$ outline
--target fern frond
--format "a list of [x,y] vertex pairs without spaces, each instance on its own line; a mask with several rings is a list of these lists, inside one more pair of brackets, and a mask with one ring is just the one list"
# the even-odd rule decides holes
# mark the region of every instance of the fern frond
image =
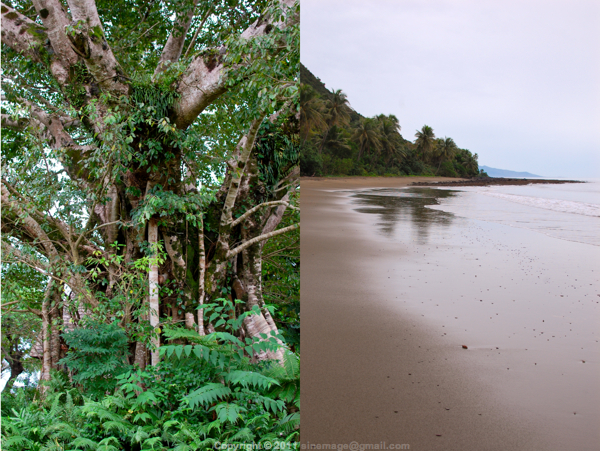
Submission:
[[103,404],[96,402],[89,402],[84,405],[82,409],[84,414],[89,417],[93,417],[95,416],[104,421],[115,421],[117,422],[122,421],[122,417],[118,414],[112,412],[106,408]]
[[240,385],[247,389],[250,386],[259,388],[268,389],[273,385],[279,385],[279,383],[274,379],[256,372],[237,370],[236,371],[232,371],[224,375],[224,379],[231,384]]
[[2,441],[3,448],[9,450],[14,450],[35,449],[32,447],[33,443],[30,439],[23,436],[19,435],[17,436],[13,436],[7,439]]
[[298,356],[289,350],[286,350],[283,357],[283,364],[272,364],[262,373],[281,382],[288,381],[297,381],[300,377],[300,360]]
[[248,425],[252,425],[261,423],[265,426],[269,421],[271,415],[269,413],[265,413],[265,414],[258,415],[253,417],[246,421],[247,426]]
[[286,434],[289,434],[300,427],[300,412],[295,412],[286,416],[277,423],[278,426],[277,431],[280,431]]
[[142,450],[150,450],[154,449],[154,445],[161,442],[161,438],[159,437],[154,437],[152,438],[146,439],[142,445]]
[[193,451],[198,449],[200,448],[195,447],[193,448],[189,446],[190,445],[183,443],[179,443],[174,449],[173,447],[173,451]]
[[131,429],[131,425],[127,422],[123,421],[107,421],[103,423],[105,430],[110,431],[117,431],[122,433],[125,434]]
[[232,403],[228,403],[224,402],[219,404],[214,407],[214,409],[217,415],[217,420],[223,423],[228,422],[234,425],[240,417],[241,419],[241,412],[245,412],[246,409],[236,404]]
[[249,428],[245,427],[241,429],[235,434],[228,439],[228,442],[247,442],[245,443],[253,442],[255,438],[255,436]]
[[107,439],[105,439],[101,441],[98,445],[97,451],[119,451],[119,448],[118,448],[111,444],[107,443],[102,443],[107,440],[112,439],[118,444],[118,442],[115,437],[110,437]]
[[188,400],[189,404],[192,409],[197,405],[207,406],[218,399],[224,398],[232,394],[230,389],[218,383],[210,383],[187,395],[184,399]]
[[258,404],[262,404],[267,412],[270,410],[275,414],[285,411],[285,402],[281,400],[275,400],[266,396],[259,395],[254,393],[252,397],[252,401]]
[[88,449],[93,450],[97,449],[97,448],[99,444],[96,442],[90,439],[82,437],[77,437],[77,438],[73,440],[70,444],[70,445],[79,449],[83,448],[84,449]]
[[54,423],[47,427],[44,431],[44,435],[48,435],[59,438],[64,439],[69,439],[74,436],[79,436],[79,430],[70,424],[63,422],[57,422],[59,423]]

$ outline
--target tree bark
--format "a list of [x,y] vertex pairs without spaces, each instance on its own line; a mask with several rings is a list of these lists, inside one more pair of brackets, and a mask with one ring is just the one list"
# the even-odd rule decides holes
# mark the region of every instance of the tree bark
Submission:
[[204,304],[205,290],[206,261],[204,238],[204,224],[202,216],[200,214],[200,220],[198,237],[199,245],[199,269],[198,308],[197,312],[198,320],[198,333],[203,336],[205,335],[204,320],[204,310],[201,306]]
[[193,0],[193,4],[186,13],[180,14],[164,48],[154,74],[155,77],[167,68],[169,64],[178,61],[181,55],[187,34],[192,21],[198,0]]
[[[153,330],[151,357],[151,363],[154,367],[159,361],[160,334],[158,330],[160,309],[159,302],[158,265],[156,261],[156,255],[153,254],[149,272],[149,292],[150,324]],[[158,227],[156,218],[151,218],[148,223],[148,241],[153,251],[156,252],[158,243]]]
[[16,380],[25,370],[22,360],[24,352],[17,349],[15,350],[11,350],[6,353],[4,357],[8,362],[10,366],[11,373],[9,378],[7,381],[3,390],[4,391],[10,392]]
[[[40,377],[40,381],[50,381],[50,371],[52,366],[51,347],[51,336],[50,325],[51,317],[50,315],[51,303],[53,295],[55,282],[51,280],[48,284],[46,290],[42,304],[42,345],[43,349],[42,366]],[[39,385],[42,392],[42,395],[45,390],[45,385]]]

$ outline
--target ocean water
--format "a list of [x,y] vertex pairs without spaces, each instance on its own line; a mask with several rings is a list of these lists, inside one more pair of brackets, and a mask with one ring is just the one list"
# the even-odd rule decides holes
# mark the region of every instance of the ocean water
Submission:
[[451,213],[457,216],[528,229],[556,238],[593,245],[600,246],[600,179],[593,179],[584,183],[572,184],[480,187],[464,187],[454,191],[454,195],[441,198],[437,205],[429,205],[428,208]]
[[482,187],[378,189],[365,190],[353,196],[358,212],[379,214],[379,232],[389,236],[399,229],[412,228],[412,233],[417,235],[416,240],[423,242],[432,227],[439,232],[446,226],[460,218],[472,219],[514,227],[527,229],[559,239],[600,246],[600,178],[583,183],[550,185],[503,186]]

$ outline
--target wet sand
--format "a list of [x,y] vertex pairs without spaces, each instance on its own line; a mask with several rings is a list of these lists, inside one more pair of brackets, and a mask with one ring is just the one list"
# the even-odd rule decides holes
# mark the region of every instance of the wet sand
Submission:
[[[598,389],[598,337],[589,335],[598,330],[598,307],[589,307],[596,297],[594,287],[598,274],[589,263],[594,254],[586,248],[526,231],[507,231],[506,227],[459,219],[444,233],[443,222],[453,215],[439,216],[438,229],[416,229],[416,234],[389,229],[385,216],[367,206],[369,199],[350,198],[347,190],[374,187],[396,187],[422,180],[409,178],[302,180],[301,282],[302,348],[302,443],[409,444],[411,449],[517,450],[598,449],[599,394]],[[391,240],[389,234],[399,233],[407,239]],[[564,261],[562,265],[549,265],[547,259]],[[566,296],[571,296],[570,303],[559,302]]]

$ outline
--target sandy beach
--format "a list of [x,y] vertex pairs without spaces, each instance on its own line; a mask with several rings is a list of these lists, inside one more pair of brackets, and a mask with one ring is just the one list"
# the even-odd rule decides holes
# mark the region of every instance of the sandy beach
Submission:
[[[349,443],[410,445],[407,449],[480,450],[520,449],[524,450],[597,449],[600,442],[597,426],[600,417],[599,364],[597,283],[597,248],[551,238],[537,233],[458,218],[430,210],[414,235],[395,230],[406,239],[391,240],[389,227],[402,227],[401,223],[389,225],[384,214],[369,205],[369,196],[352,197],[353,193],[368,188],[395,188],[434,178],[400,178],[302,179],[301,285],[302,348],[302,442],[306,444]],[[427,221],[439,222],[432,229]]]

